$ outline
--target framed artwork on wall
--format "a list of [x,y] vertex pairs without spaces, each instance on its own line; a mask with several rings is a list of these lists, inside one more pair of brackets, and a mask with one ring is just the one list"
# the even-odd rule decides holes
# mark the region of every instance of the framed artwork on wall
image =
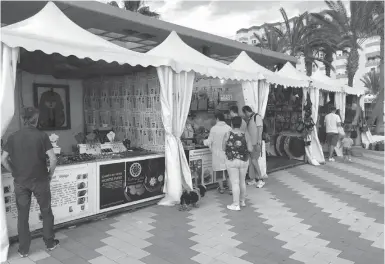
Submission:
[[42,130],[46,130],[50,131],[57,130],[66,130],[71,129],[70,103],[69,98],[69,86],[67,85],[49,84],[33,83],[33,91],[34,103],[35,107],[39,109],[40,115],[39,114],[38,128]]

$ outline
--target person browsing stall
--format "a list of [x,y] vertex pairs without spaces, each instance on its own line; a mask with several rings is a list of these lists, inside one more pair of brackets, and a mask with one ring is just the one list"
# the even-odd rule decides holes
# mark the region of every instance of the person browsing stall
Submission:
[[[232,106],[231,106],[229,110],[231,118],[238,116],[239,116],[239,111],[238,106],[234,105]],[[240,129],[243,133],[246,133],[247,131],[247,125],[246,121],[242,119],[242,123]]]
[[328,145],[329,155],[329,161],[333,162],[335,160],[333,157],[334,150],[338,142],[339,138],[339,133],[338,128],[341,127],[341,121],[340,117],[336,114],[336,109],[333,105],[330,110],[330,113],[325,116],[325,120],[324,121],[326,129],[326,141]]
[[244,114],[248,119],[247,130],[250,137],[253,148],[250,154],[250,161],[249,176],[251,180],[248,184],[257,186],[257,188],[262,188],[265,184],[265,180],[267,177],[267,175],[262,175],[262,173],[258,161],[259,158],[262,157],[262,143],[263,121],[260,115],[253,112],[250,106],[243,106],[242,110]]
[[238,116],[232,118],[231,122],[232,130],[226,134],[223,140],[223,148],[226,154],[226,165],[229,176],[231,182],[233,193],[233,204],[226,206],[230,210],[239,211],[241,206],[243,207],[246,206],[245,200],[246,194],[246,183],[245,179],[246,175],[249,165],[249,154],[253,149],[250,137],[249,138],[248,133],[243,132],[240,128],[242,124],[242,118]]
[[[208,139],[204,140],[204,145],[209,147],[212,153],[212,168],[219,185],[218,191],[221,193],[224,193],[224,182],[226,179],[226,167],[225,163],[226,159],[225,153],[222,146],[224,136],[230,131],[231,131],[231,127],[226,124],[224,114],[219,112],[215,114],[216,124],[211,128],[210,133]],[[231,184],[228,184],[230,193],[231,191]]]
[[[51,207],[51,198],[50,183],[56,167],[56,157],[54,153],[52,145],[46,133],[40,131],[36,128],[39,117],[39,111],[32,107],[26,107],[22,116],[24,123],[24,127],[10,136],[4,146],[2,157],[2,163],[5,168],[12,173],[14,180],[14,187],[18,216],[18,231],[19,247],[18,252],[21,257],[27,257],[29,252],[31,241],[31,236],[29,226],[29,214],[31,203],[31,194],[35,196],[40,208],[43,224],[43,239],[48,250],[50,251],[56,248],[59,243],[55,238],[54,233],[54,216]],[[46,154],[49,158],[49,169],[47,169],[46,158]]]

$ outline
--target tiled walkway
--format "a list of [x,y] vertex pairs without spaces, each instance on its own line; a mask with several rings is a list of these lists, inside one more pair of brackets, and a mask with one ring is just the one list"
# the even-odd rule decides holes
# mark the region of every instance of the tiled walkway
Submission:
[[384,264],[384,174],[383,153],[367,151],[362,158],[356,158],[353,164],[339,162],[317,167],[306,165],[271,174],[267,185],[262,189],[248,186],[248,206],[240,212],[228,211],[225,206],[231,202],[231,196],[210,191],[203,200],[200,207],[189,212],[180,212],[175,208],[154,206],[131,213],[124,214],[104,220],[61,231],[57,235],[61,242],[61,247],[50,253],[44,251],[41,239],[34,239],[29,259],[19,259],[16,253],[17,245],[11,246],[9,263],[16,264],[83,264],[87,263],[98,264],[120,263],[125,264],[255,264],[301,263],[312,264]]

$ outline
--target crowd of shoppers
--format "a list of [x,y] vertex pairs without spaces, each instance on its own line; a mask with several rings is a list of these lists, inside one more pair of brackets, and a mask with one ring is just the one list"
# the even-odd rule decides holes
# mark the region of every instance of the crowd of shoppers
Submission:
[[258,114],[253,112],[250,106],[244,106],[242,110],[247,122],[239,116],[239,110],[237,106],[230,107],[231,127],[226,124],[224,115],[221,113],[216,113],[216,125],[211,128],[209,138],[203,142],[212,152],[212,163],[214,173],[219,184],[219,192],[224,194],[224,185],[227,173],[229,177],[227,180],[230,192],[233,196],[233,203],[226,207],[230,210],[234,210],[238,211],[243,206],[245,206],[246,184],[246,176],[248,170],[250,180],[248,184],[257,186],[257,188],[262,188],[265,184],[266,174],[262,173],[258,161],[262,156],[262,142],[263,122],[262,117]]

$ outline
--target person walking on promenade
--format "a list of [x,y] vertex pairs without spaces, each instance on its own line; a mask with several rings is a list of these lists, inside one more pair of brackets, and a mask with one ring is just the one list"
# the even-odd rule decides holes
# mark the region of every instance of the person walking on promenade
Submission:
[[[208,139],[204,140],[204,145],[209,147],[212,153],[212,168],[219,185],[218,191],[222,194],[224,193],[224,181],[226,181],[226,163],[225,165],[226,158],[225,153],[222,146],[224,136],[230,131],[231,131],[231,127],[226,124],[224,114],[219,112],[215,114],[216,120],[216,125],[211,128],[210,133]],[[230,192],[231,192],[231,184],[227,184]]]
[[231,123],[232,127],[231,131],[227,133],[223,140],[223,148],[225,151],[227,160],[226,161],[226,165],[229,175],[232,187],[233,193],[233,204],[226,206],[230,210],[239,211],[241,206],[246,206],[245,200],[246,194],[246,183],[245,179],[249,164],[249,153],[253,150],[251,142],[249,137],[247,133],[241,131],[240,128],[242,124],[242,118],[238,116],[232,118]]
[[[35,196],[40,208],[43,224],[43,239],[48,250],[50,251],[58,247],[59,241],[55,239],[53,227],[54,227],[54,218],[51,206],[51,198],[50,183],[55,170],[57,161],[53,149],[52,145],[46,133],[39,131],[36,127],[38,123],[39,115],[39,111],[32,107],[23,108],[24,112],[23,115],[24,127],[10,136],[4,146],[2,157],[2,163],[5,168],[12,173],[14,180],[14,187],[18,216],[17,224],[18,228],[19,247],[18,252],[21,257],[27,257],[29,252],[31,241],[31,236],[29,226],[29,214],[31,202],[31,194]],[[49,169],[47,169],[46,158],[47,154],[49,158]]]
[[338,129],[341,125],[341,121],[340,117],[336,114],[336,109],[334,106],[330,108],[330,113],[325,116],[325,120],[326,134],[326,141],[328,145],[329,155],[329,161],[334,162],[335,160],[333,157],[334,150],[338,142],[339,138],[339,133]]

